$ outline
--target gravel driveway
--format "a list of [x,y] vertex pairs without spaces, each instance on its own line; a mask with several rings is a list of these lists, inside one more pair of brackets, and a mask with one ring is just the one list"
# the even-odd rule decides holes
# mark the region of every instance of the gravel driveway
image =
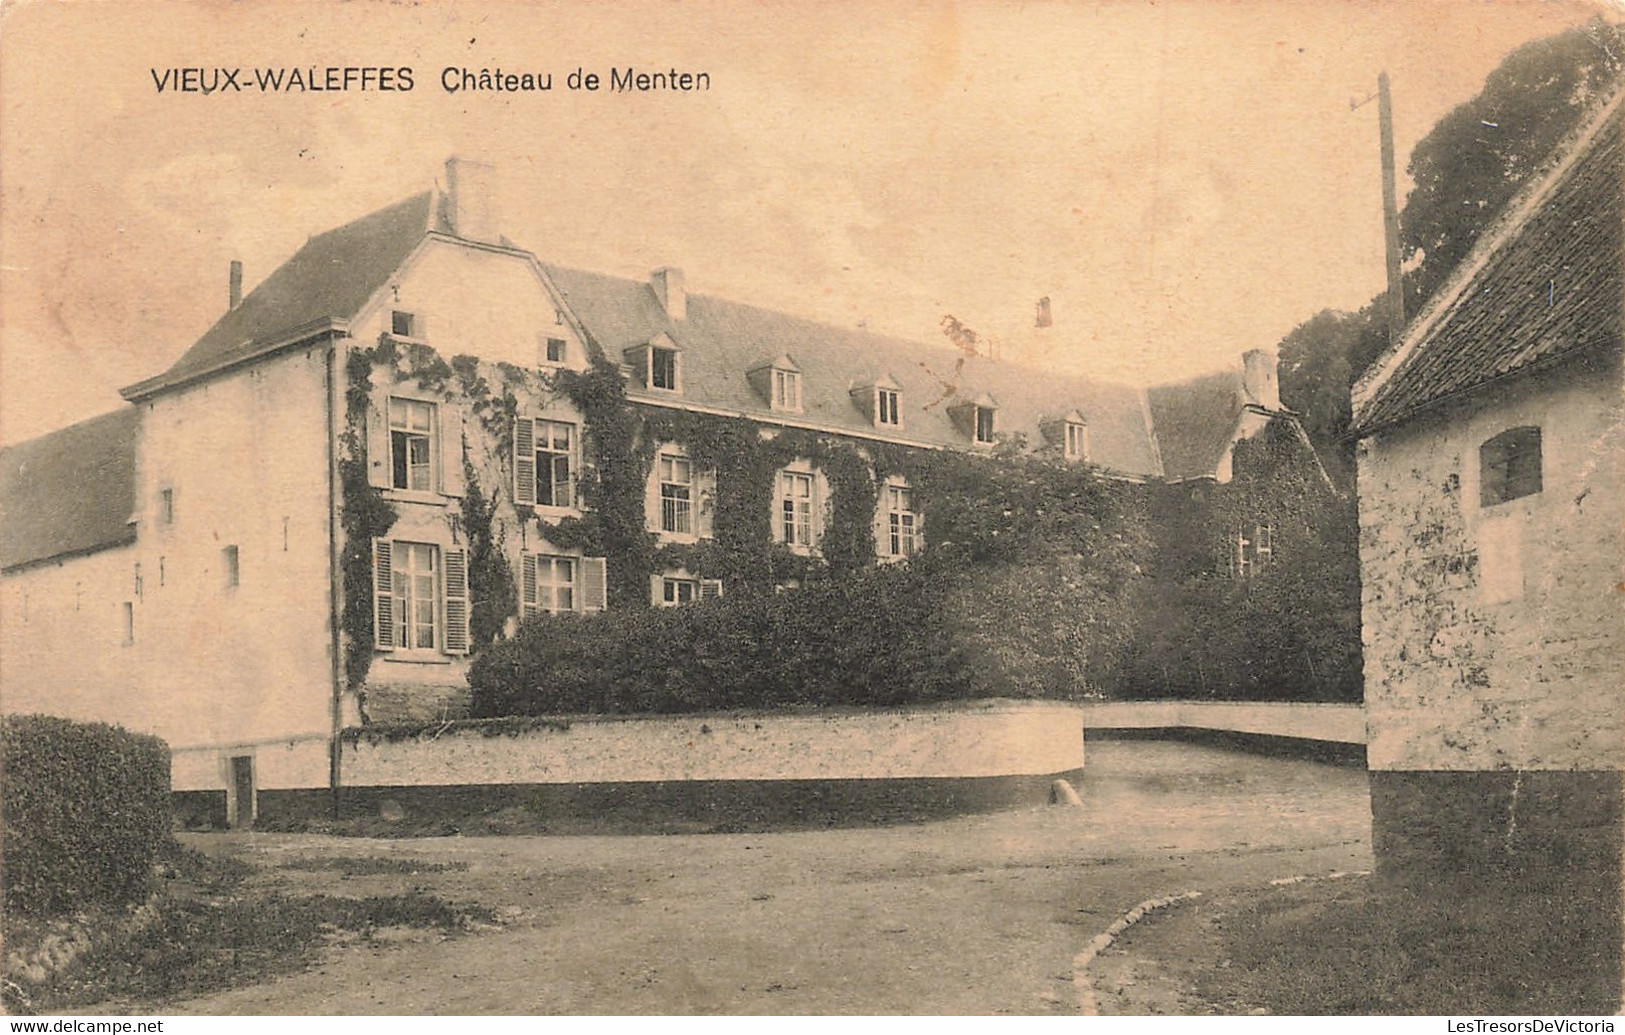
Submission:
[[[1168,742],[1110,741],[1090,744],[1081,808],[1049,807],[902,827],[769,834],[636,837],[491,837],[378,841],[302,835],[189,835],[187,844],[268,867],[265,881],[361,896],[421,887],[449,899],[485,903],[506,919],[501,928],[447,941],[427,936],[336,947],[320,969],[167,1007],[174,1014],[1063,1014],[1077,1012],[1070,963],[1079,949],[1123,911],[1152,896],[1192,889],[1216,892],[1294,874],[1370,867],[1369,816],[1364,770]],[[403,857],[468,867],[423,874],[342,875],[299,868],[312,857]]]

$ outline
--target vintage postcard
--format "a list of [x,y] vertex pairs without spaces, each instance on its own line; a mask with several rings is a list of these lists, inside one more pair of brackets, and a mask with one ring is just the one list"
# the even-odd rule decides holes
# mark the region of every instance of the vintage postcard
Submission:
[[4,1010],[31,1015],[1515,1015],[1598,1032],[1620,1005],[1625,595],[1621,593],[1625,24],[1614,4],[1140,0],[876,2],[11,2],[0,8],[0,702],[4,773]]

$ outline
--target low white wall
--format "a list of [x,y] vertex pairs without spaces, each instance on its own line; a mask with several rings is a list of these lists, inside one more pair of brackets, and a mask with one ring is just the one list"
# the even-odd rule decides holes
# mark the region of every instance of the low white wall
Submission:
[[1152,702],[1104,702],[1080,706],[1085,729],[1189,728],[1248,733],[1353,744],[1366,744],[1365,710],[1361,705],[1287,702],[1214,702],[1160,701]]
[[745,781],[1043,776],[1079,769],[1084,765],[1081,712],[1075,703],[990,701],[898,710],[826,711],[814,714],[720,713],[681,716],[569,717],[566,725],[492,734],[478,727],[455,728],[396,741],[373,742],[365,736],[344,748],[341,780],[347,787],[506,784],[572,784],[653,781]]

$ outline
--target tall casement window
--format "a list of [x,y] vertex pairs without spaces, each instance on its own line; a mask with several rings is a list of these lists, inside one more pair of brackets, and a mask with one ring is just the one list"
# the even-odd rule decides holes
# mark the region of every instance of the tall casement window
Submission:
[[678,350],[659,346],[651,346],[649,357],[649,387],[674,392],[679,390]]
[[790,471],[780,471],[778,495],[780,525],[779,532],[779,541],[794,547],[810,548],[814,545],[816,538],[814,526],[814,477],[809,473]]
[[912,490],[906,486],[896,485],[886,485],[883,499],[885,523],[881,545],[881,555],[891,558],[907,558],[917,554],[922,544],[920,534],[920,517],[914,508]]
[[692,463],[687,457],[663,452],[657,459],[660,505],[660,528],[662,532],[678,534],[693,534],[695,530],[694,513],[694,483]]
[[1251,523],[1243,522],[1237,526],[1233,542],[1232,569],[1238,577],[1247,577],[1255,574],[1273,561],[1273,547],[1274,527],[1267,519]]
[[1480,503],[1484,508],[1542,492],[1541,428],[1534,426],[1525,426],[1507,430],[1486,441],[1480,448]]
[[898,390],[879,387],[876,391],[876,426],[901,427],[900,400],[900,395]]
[[434,487],[434,428],[436,408],[434,403],[392,397],[389,401],[389,428],[392,472],[391,483],[393,488],[417,491],[431,491]]
[[573,473],[578,445],[577,427],[574,423],[538,418],[518,418],[515,430],[515,499],[517,503],[538,505],[546,507],[570,507],[574,505]]
[[557,613],[604,610],[606,598],[605,563],[603,558],[578,558],[566,556],[527,553],[522,555],[521,578],[521,616],[527,618],[540,613]]
[[467,654],[469,647],[469,598],[465,549],[411,541],[377,539],[373,540],[375,587],[375,646],[387,651]]
[[977,405],[974,411],[974,439],[977,443],[990,444],[995,442],[995,409],[989,406]]

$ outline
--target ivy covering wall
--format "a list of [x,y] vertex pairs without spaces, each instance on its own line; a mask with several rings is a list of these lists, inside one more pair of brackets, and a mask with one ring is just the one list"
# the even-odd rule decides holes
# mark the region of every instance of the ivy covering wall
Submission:
[[[602,362],[584,371],[542,372],[458,356],[447,362],[420,344],[403,350],[386,337],[373,349],[353,352],[345,467],[345,618],[351,686],[364,683],[372,639],[369,537],[388,533],[394,510],[366,481],[360,442],[368,390],[405,380],[467,411],[463,500],[449,520],[470,551],[475,711],[485,715],[787,703],[893,703],[967,696],[1265,697],[1341,700],[1358,693],[1358,599],[1351,505],[1331,491],[1288,424],[1238,446],[1231,485],[1135,485],[1007,443],[992,454],[904,447],[629,401],[620,370]],[[553,520],[512,502],[513,418],[565,403],[579,415],[583,432],[577,479],[580,514]],[[606,557],[609,613],[536,617],[507,639],[518,604],[514,570],[520,546]],[[666,542],[648,530],[647,486],[656,453],[679,446],[716,487],[708,499],[710,535],[695,542]],[[829,503],[816,555],[803,555],[776,541],[770,516],[777,475],[794,461],[812,464],[828,483]],[[878,565],[874,529],[881,487],[893,476],[906,479],[923,520],[924,552],[905,565]],[[1276,530],[1279,562],[1242,581],[1220,562],[1233,525],[1267,510]],[[672,610],[650,608],[650,576],[678,569],[724,583],[724,600]]]

